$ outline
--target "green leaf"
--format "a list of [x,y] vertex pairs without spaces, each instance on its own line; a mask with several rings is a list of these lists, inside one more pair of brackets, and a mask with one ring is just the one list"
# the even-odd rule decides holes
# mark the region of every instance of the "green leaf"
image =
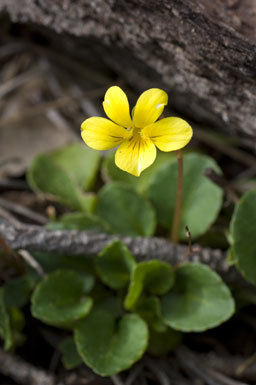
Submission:
[[132,187],[139,192],[143,193],[147,188],[151,178],[156,173],[160,166],[161,166],[168,161],[174,157],[173,153],[167,153],[159,151],[156,158],[155,162],[147,169],[143,172],[139,178],[121,170],[121,169],[116,166],[115,161],[115,153],[110,152],[103,162],[102,169],[103,177],[105,181],[115,181],[124,183]]
[[97,272],[103,282],[111,288],[116,289],[120,289],[124,287],[128,284],[132,270],[135,264],[135,260],[127,248],[122,242],[118,241],[114,241],[103,249],[97,257],[95,261],[96,267]]
[[105,233],[110,232],[109,226],[100,218],[95,215],[88,213],[83,213],[77,212],[79,213],[73,213],[65,214],[56,221],[47,223],[47,228],[51,230],[89,230],[97,232],[103,232]]
[[155,213],[153,208],[149,202],[130,187],[113,182],[102,188],[98,195],[98,198],[96,204],[96,214],[107,222],[113,231],[120,234],[134,236],[151,236],[154,232],[156,223],[155,220]]
[[[75,270],[82,273],[86,276],[86,280],[91,282],[91,286],[95,285],[94,284],[94,278],[92,275],[94,272],[94,262],[92,257],[81,255],[70,256],[72,255],[61,255],[53,253],[38,252],[34,252],[33,256],[43,268],[46,273],[52,272],[58,269],[65,268]],[[27,269],[34,278],[35,275],[29,266],[27,266]]]
[[75,206],[71,208],[82,210],[80,211],[84,212],[89,213],[93,212],[95,205],[96,199],[96,195],[93,193],[85,193],[81,194],[79,189],[79,207],[76,208]]
[[233,247],[232,246],[228,249],[227,254],[227,256],[226,261],[229,266],[231,266],[236,265],[238,261],[236,257],[235,256]]
[[150,336],[149,341],[148,352],[152,354],[157,356],[166,354],[171,351],[175,350],[180,344],[182,340],[182,334],[179,332],[170,328],[168,328],[162,332],[158,332],[154,330],[150,330]]
[[77,350],[75,342],[73,337],[67,337],[66,339],[62,341],[59,345],[59,349],[62,354],[62,362],[64,366],[67,370],[73,369],[79,366],[83,363],[83,361]]
[[22,333],[20,332],[24,329],[25,325],[25,317],[23,313],[19,308],[13,307],[11,308],[10,308],[8,312],[10,321],[12,338],[12,349],[18,346],[22,346],[25,342],[26,340],[26,336]]
[[236,306],[236,312],[240,311],[243,308],[250,305],[256,305],[256,287],[248,286],[250,287],[237,287],[232,290],[232,294],[235,300]]
[[[212,158],[202,155],[193,153],[184,155],[183,201],[182,206],[182,211],[180,227],[180,239],[185,240],[186,238],[185,226],[188,225],[193,239],[206,232],[216,218],[222,205],[222,201],[223,193],[220,187],[216,185],[208,178],[204,174],[205,170],[209,168],[213,169],[220,174],[220,170],[215,162]],[[176,160],[167,164],[163,165],[153,177],[147,191],[147,195],[151,201],[156,210],[158,219],[161,225],[169,229],[171,228],[173,220],[176,198],[177,168],[177,162]]]
[[10,321],[10,320],[6,307],[4,299],[4,289],[0,287],[0,336],[5,342],[4,346],[5,350],[10,350],[13,344],[13,338],[11,330]]
[[95,198],[93,194],[84,194],[83,190],[91,185],[98,168],[99,158],[98,153],[87,148],[79,144],[72,145],[50,153],[40,155],[35,158],[30,167],[27,174],[27,180],[33,190],[37,192],[41,192],[53,195],[57,199],[63,203],[75,209],[83,211],[88,211],[92,210],[94,204]]
[[79,143],[74,143],[51,152],[51,156],[54,161],[64,169],[66,170],[68,174],[72,176],[77,184],[84,190],[87,191],[92,187],[96,177],[98,171],[100,160],[100,153],[96,151],[91,149],[83,144]]
[[219,325],[231,317],[234,311],[234,302],[229,289],[221,279],[216,272],[212,271],[208,266],[197,263],[187,263],[177,268],[176,275],[175,284],[171,292],[164,297],[162,302],[163,310],[163,317],[167,325],[177,330],[188,332],[200,332],[215,327]]
[[37,318],[46,323],[57,326],[67,324],[80,319],[85,316],[90,312],[92,305],[92,299],[84,294],[87,290],[86,285],[87,285],[86,280],[82,275],[72,270],[62,269],[49,274],[46,278],[39,283],[34,292],[32,298],[32,315]]
[[17,332],[21,332],[24,329],[26,321],[25,322],[25,317],[23,313],[19,308],[13,307],[10,310],[9,308],[9,313],[11,328]]
[[150,260],[152,261],[143,262],[139,263],[134,267],[131,279],[131,281],[128,293],[125,299],[125,308],[130,310],[134,308],[144,291],[157,295],[162,295],[168,292],[172,286],[174,282],[174,275],[172,267],[167,263],[156,260]]
[[162,332],[166,330],[168,328],[167,327],[163,321],[161,303],[158,297],[152,296],[148,297],[143,297],[139,300],[134,309],[134,312],[137,314],[146,321],[150,329],[154,330],[158,332]]
[[119,320],[109,311],[105,308],[97,305],[88,316],[87,318],[83,319],[75,330],[75,340],[78,350],[84,361],[94,372],[102,376],[110,376],[128,368],[135,362],[139,360],[147,347],[148,339],[148,331],[146,323],[137,315],[133,314],[125,315]]
[[94,307],[93,310],[98,309],[109,313],[115,318],[119,318],[122,313],[122,307],[120,301],[120,300],[117,296],[111,295],[110,297],[109,291],[106,296],[106,291],[103,299],[102,297],[99,301],[98,299],[97,302]]
[[238,204],[234,213],[231,226],[231,234],[233,241],[232,251],[234,260],[238,262],[237,265],[238,268],[246,279],[252,283],[256,284],[256,218],[256,191],[250,191],[244,194],[244,195]]
[[28,275],[27,275],[20,277],[9,280],[4,287],[4,298],[7,309],[15,307],[20,308],[27,304],[29,302],[32,291],[35,285],[35,284],[34,280]]

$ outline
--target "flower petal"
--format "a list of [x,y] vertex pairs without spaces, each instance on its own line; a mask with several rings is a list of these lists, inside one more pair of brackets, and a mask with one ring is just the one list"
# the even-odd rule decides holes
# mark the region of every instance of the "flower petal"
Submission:
[[158,148],[162,151],[172,151],[180,149],[184,147],[190,140],[192,136],[193,132],[191,127],[185,120],[175,117],[170,117],[162,119],[155,123],[146,127],[142,131],[142,133],[150,138]]
[[156,148],[152,141],[148,138],[144,139],[138,134],[129,140],[124,141],[116,151],[115,160],[116,165],[121,169],[131,174],[136,176],[140,176],[141,172],[148,167],[153,163],[156,157]]
[[129,103],[126,95],[120,87],[116,86],[111,86],[107,91],[104,98],[103,107],[106,114],[109,118],[119,125],[128,128],[132,127],[132,121],[130,115]]
[[168,97],[167,93],[160,89],[152,88],[142,93],[137,102],[134,111],[133,120],[135,127],[141,128],[151,124],[155,122],[159,118],[163,111],[164,107],[168,101]]
[[81,135],[85,143],[90,147],[97,150],[107,150],[113,148],[121,143],[125,139],[131,138],[132,133],[133,132],[129,131],[105,118],[99,117],[91,117],[83,122],[81,126],[82,131]]

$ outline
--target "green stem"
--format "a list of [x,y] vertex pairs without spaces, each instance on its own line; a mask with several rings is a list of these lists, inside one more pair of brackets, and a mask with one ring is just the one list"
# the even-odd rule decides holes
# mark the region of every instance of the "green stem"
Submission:
[[180,224],[181,214],[182,205],[183,185],[183,159],[182,154],[180,149],[176,153],[178,164],[178,178],[177,182],[176,199],[175,211],[173,221],[172,231],[171,236],[171,240],[174,244],[178,242]]

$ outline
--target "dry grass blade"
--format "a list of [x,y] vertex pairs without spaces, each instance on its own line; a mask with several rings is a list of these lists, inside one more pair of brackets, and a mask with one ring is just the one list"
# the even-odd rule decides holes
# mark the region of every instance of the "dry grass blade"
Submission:
[[0,206],[16,214],[20,215],[33,221],[39,224],[43,225],[47,223],[48,219],[44,216],[35,212],[28,208],[24,206],[7,200],[3,198],[0,198]]
[[17,88],[34,78],[40,71],[41,73],[41,69],[37,67],[36,67],[27,71],[4,83],[0,86],[0,98],[2,98],[8,94],[8,93],[13,91]]
[[180,364],[185,371],[190,375],[196,376],[203,381],[208,385],[248,385],[248,384],[233,379],[219,372],[208,366],[205,362],[202,364],[195,354],[190,350],[184,346],[177,349],[176,354]]
[[35,270],[41,278],[45,278],[46,276],[46,275],[42,267],[41,266],[33,257],[27,250],[21,250],[23,249],[19,250],[18,249],[18,254],[23,258],[25,262]]
[[110,377],[114,385],[124,385],[124,383],[121,378],[120,375],[113,375]]

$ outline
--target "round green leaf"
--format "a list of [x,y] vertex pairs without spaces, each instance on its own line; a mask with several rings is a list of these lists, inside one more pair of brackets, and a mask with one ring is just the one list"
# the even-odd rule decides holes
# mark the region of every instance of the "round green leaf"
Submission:
[[165,323],[169,326],[177,330],[188,332],[192,331],[197,332],[206,330],[215,327],[219,325],[231,317],[234,311],[234,302],[229,289],[217,274],[207,266],[197,263],[188,263],[177,268],[176,275],[175,284],[171,292],[164,297],[162,302],[163,316]]
[[51,158],[59,165],[66,170],[68,174],[72,176],[76,182],[83,190],[87,191],[91,188],[96,177],[99,166],[100,158],[100,153],[94,150],[93,150],[81,143],[73,143],[71,144],[51,152]]
[[246,279],[255,284],[256,284],[256,191],[250,191],[245,193],[241,200],[238,204],[235,211],[232,221],[231,232],[232,232],[233,246],[232,248],[234,261],[237,261],[237,266]]
[[156,260],[150,260],[150,261],[138,263],[134,268],[132,274],[130,286],[127,295],[125,299],[125,305],[126,309],[133,309],[136,304],[140,298],[144,291],[151,293],[151,294],[162,295],[168,292],[172,286],[174,282],[174,275],[172,267],[167,263]]
[[156,223],[155,222],[155,213],[153,208],[149,202],[130,187],[113,182],[107,185],[99,192],[96,204],[96,214],[107,222],[113,231],[120,234],[134,236],[151,236],[154,232]]
[[167,329],[161,332],[157,332],[156,330],[151,330],[150,328],[150,336],[149,341],[148,352],[155,356],[166,354],[171,351],[172,351],[177,348],[180,344],[182,340],[182,333],[178,331],[172,329],[168,327]]
[[70,370],[75,368],[83,363],[83,361],[77,350],[73,337],[68,337],[62,341],[59,345],[59,349],[62,354],[62,358],[61,359],[63,364],[66,369]]
[[[208,230],[208,229],[215,220],[218,214],[222,204],[223,193],[220,187],[215,184],[204,175],[205,170],[209,168],[213,169],[219,173],[220,171],[216,163],[212,158],[198,154],[191,154],[184,154],[183,204],[182,205],[182,211],[180,227],[180,239],[186,239],[185,225],[188,225],[193,238],[198,237]],[[172,225],[175,207],[176,197],[177,169],[177,162],[176,160],[164,165],[163,165],[153,177],[147,191],[147,195],[151,201],[156,210],[158,219],[161,225],[169,229]]]
[[110,376],[128,368],[135,362],[139,360],[147,347],[148,339],[148,331],[146,323],[137,315],[134,314],[124,315],[118,322],[114,316],[103,308],[95,307],[88,317],[81,321],[75,331],[75,340],[79,353],[87,365],[96,373],[102,376]]
[[118,241],[114,241],[102,250],[100,254],[97,257],[95,261],[97,273],[98,273],[101,279],[105,284],[114,289],[120,289],[126,286],[130,279],[131,272],[135,264],[135,260],[127,248],[122,242]]
[[35,284],[34,280],[28,275],[26,275],[21,277],[15,278],[9,280],[4,287],[4,298],[6,306],[9,309],[15,307],[22,307],[28,303],[30,299],[31,294]]
[[[63,255],[54,253],[38,252],[33,252],[33,258],[42,266],[43,270],[47,273],[51,273],[59,269],[71,269],[83,274],[84,280],[88,287],[88,293],[94,285],[95,281],[94,272],[94,261],[91,257],[83,255]],[[38,276],[28,265],[27,267],[28,272],[33,278],[38,280]]]
[[149,327],[153,330],[158,331],[156,332],[161,332],[165,331],[168,327],[166,325],[163,321],[162,316],[162,312],[161,303],[159,298],[155,296],[151,296],[147,297],[142,297],[136,305],[133,310],[133,311],[146,321]]
[[97,232],[105,232],[105,233],[110,231],[109,226],[100,218],[95,215],[88,213],[82,213],[79,212],[75,213],[71,213],[65,214],[56,221],[47,223],[47,228],[51,230],[89,230]]
[[50,194],[63,203],[77,210],[88,211],[92,210],[94,203],[96,197],[92,194],[84,194],[84,190],[88,190],[96,176],[99,164],[100,156],[97,152],[85,147],[81,144],[76,143],[57,150],[37,156],[33,161],[27,173],[27,180],[33,190],[39,192]]
[[81,188],[76,183],[72,176],[60,166],[48,155],[39,155],[33,161],[27,173],[27,179],[30,186],[34,191],[50,194],[63,203],[75,209],[87,211],[91,204],[92,204],[90,196],[89,201],[84,193],[83,195]]
[[155,162],[148,168],[142,173],[140,177],[137,177],[130,174],[121,170],[121,169],[116,166],[115,161],[115,152],[110,152],[103,162],[102,169],[103,179],[108,182],[110,180],[124,183],[131,186],[136,190],[141,193],[145,191],[148,185],[150,180],[159,168],[161,166],[168,161],[174,157],[173,153],[158,152]]
[[92,299],[84,295],[86,288],[86,281],[82,275],[72,270],[62,269],[49,274],[46,278],[39,283],[34,292],[32,298],[32,312],[33,316],[46,323],[58,326],[59,325],[73,322],[85,316],[90,312],[92,305]]

